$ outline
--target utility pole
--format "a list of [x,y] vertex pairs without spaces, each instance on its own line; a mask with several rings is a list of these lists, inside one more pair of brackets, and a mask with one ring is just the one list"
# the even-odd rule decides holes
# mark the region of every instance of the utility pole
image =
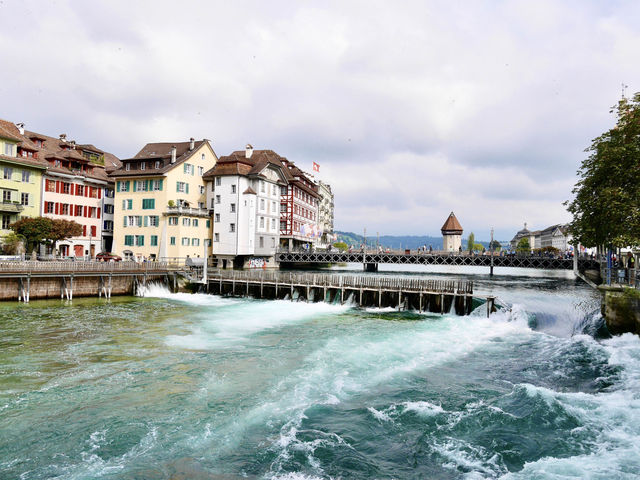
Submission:
[[494,264],[493,252],[494,244],[493,245],[494,239],[494,230],[492,226],[491,231],[490,239],[491,237],[490,244],[490,253],[491,257],[490,262],[490,274],[491,278],[493,276]]
[[364,233],[363,252],[363,269],[367,270],[366,269],[366,226],[364,229]]

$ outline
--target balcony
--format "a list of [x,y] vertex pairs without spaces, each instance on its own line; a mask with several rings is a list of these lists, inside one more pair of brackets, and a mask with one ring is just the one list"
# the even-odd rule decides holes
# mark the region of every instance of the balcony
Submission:
[[209,209],[193,208],[189,207],[177,206],[167,206],[166,211],[162,214],[165,216],[189,216],[206,218],[210,218]]
[[21,212],[24,208],[24,206],[17,202],[3,201],[0,205],[0,212],[9,213],[17,213]]

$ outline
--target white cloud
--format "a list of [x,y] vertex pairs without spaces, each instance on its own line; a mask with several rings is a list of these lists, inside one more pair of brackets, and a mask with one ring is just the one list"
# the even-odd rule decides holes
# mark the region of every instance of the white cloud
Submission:
[[271,148],[308,168],[312,159],[322,165],[323,176],[335,186],[338,227],[356,230],[368,224],[384,233],[436,233],[450,210],[455,210],[464,225],[479,231],[493,225],[506,236],[526,221],[535,228],[569,219],[560,202],[568,198],[585,146],[613,123],[607,108],[617,101],[623,80],[635,92],[640,86],[631,82],[640,76],[640,6],[637,2],[527,1],[455,3],[446,1],[384,2],[223,2],[115,1],[107,2],[6,0],[0,6],[3,27],[0,31],[0,63],[4,68],[0,84],[1,118],[26,122],[29,128],[54,135],[63,132],[127,157],[147,142],[194,137],[212,139],[220,156],[251,142],[257,148]]

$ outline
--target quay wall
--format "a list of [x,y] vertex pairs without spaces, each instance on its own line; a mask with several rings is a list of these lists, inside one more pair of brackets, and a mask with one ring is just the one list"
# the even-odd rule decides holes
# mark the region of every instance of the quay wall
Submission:
[[[64,291],[63,277],[67,279],[67,287],[70,287],[69,276],[61,276],[31,277],[29,284],[29,299],[48,299],[61,298]],[[73,276],[73,297],[88,297],[93,296],[98,297],[101,292],[102,283],[100,276]],[[20,293],[20,278],[12,277],[8,278],[0,278],[0,301],[18,301]],[[125,276],[112,276],[111,281],[111,295],[130,295],[134,294],[135,274]],[[164,281],[166,274],[147,274],[147,281]],[[26,288],[26,274],[22,279],[24,288]],[[108,278],[103,276],[104,285],[108,285]],[[138,275],[138,280],[142,282],[142,275]]]

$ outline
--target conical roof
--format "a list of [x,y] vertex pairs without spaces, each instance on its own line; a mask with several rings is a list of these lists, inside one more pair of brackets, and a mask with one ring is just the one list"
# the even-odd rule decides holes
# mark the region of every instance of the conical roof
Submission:
[[462,234],[463,230],[461,226],[454,213],[452,211],[441,229],[442,234]]

